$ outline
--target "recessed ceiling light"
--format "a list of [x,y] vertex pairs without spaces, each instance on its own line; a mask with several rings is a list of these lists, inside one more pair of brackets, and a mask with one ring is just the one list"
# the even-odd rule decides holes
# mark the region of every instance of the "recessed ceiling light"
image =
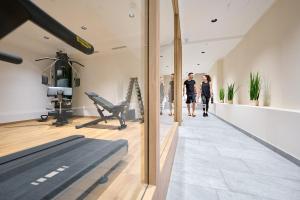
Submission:
[[200,52],[203,54],[206,52],[204,51]]
[[135,14],[131,12],[130,11],[129,16],[130,18],[134,18],[135,16]]
[[51,39],[47,36],[42,37],[47,40],[49,39]]
[[197,66],[200,66],[200,64],[197,64]]
[[227,5],[228,10],[231,6],[231,2],[227,3]]
[[129,14],[128,12],[129,18],[134,18],[135,16],[136,4],[133,2],[132,1],[129,5]]
[[218,19],[216,18],[214,19],[212,19],[211,22],[214,23],[218,21]]
[[81,26],[82,31],[83,30],[87,30],[87,27],[85,26]]

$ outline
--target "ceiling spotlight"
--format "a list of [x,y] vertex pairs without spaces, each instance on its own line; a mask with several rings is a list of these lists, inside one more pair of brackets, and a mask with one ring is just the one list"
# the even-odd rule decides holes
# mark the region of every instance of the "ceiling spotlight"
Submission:
[[47,40],[49,39],[51,39],[47,36],[42,37]]
[[203,54],[206,52],[204,51],[200,52]]
[[82,31],[83,30],[87,30],[87,27],[85,26],[81,26]]
[[134,18],[135,16],[135,14],[131,12],[129,12],[129,16],[130,18]]
[[214,23],[218,21],[218,19],[216,18],[214,19],[212,19],[211,22]]
[[200,64],[197,64],[197,66],[200,66]]
[[136,5],[134,2],[131,2],[129,5],[129,14],[128,12],[129,18],[134,18],[135,17]]

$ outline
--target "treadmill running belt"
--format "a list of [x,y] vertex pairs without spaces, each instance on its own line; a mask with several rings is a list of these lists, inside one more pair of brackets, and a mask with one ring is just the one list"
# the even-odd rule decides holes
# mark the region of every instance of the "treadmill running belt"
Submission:
[[10,155],[0,159],[0,196],[1,200],[25,199],[35,200],[46,199],[51,199],[64,191],[70,188],[72,184],[82,179],[90,172],[97,168],[100,176],[95,179],[95,183],[99,179],[118,163],[127,152],[128,146],[127,140],[121,140],[113,141],[85,138],[82,136],[72,136],[23,151]]

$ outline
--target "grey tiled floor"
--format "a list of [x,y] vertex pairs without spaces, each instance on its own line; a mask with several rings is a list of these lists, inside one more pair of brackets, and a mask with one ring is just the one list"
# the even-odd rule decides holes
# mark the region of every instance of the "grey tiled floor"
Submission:
[[300,168],[232,127],[211,115],[207,118],[203,118],[199,116],[195,118],[185,117],[183,125],[179,130],[179,138],[167,198],[169,200],[194,200],[192,199],[201,200],[300,200]]

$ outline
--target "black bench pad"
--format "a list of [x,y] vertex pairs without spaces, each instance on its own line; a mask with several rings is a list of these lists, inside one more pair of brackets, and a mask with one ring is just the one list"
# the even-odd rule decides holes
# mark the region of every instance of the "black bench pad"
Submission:
[[125,102],[120,103],[122,104],[115,105],[113,104],[109,101],[102,97],[101,97],[97,94],[93,92],[85,92],[86,95],[92,100],[102,107],[106,110],[110,112],[111,113],[113,112],[117,112],[123,110],[126,105]]

